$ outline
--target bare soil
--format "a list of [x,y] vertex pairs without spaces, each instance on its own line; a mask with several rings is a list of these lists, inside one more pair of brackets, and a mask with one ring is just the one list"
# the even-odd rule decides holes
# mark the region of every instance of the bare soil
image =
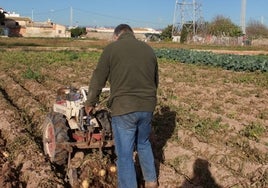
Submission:
[[[230,187],[234,188],[255,187],[268,187],[268,87],[261,85],[251,80],[259,73],[238,73],[215,68],[199,67],[177,63],[164,63],[159,61],[160,84],[158,98],[158,104],[154,115],[152,140],[159,180],[159,188],[197,188],[204,187],[211,188]],[[55,99],[57,89],[67,85],[77,87],[87,85],[95,64],[89,65],[85,62],[79,61],[59,66],[53,64],[41,67],[42,80],[26,79],[23,75],[29,66],[17,63],[10,67],[7,62],[0,62],[0,187],[6,188],[15,187],[26,188],[47,187],[70,187],[70,183],[66,179],[64,169],[52,165],[42,151],[42,124]],[[82,167],[78,187],[82,187],[82,183],[86,180],[91,183],[89,187],[116,187],[116,175],[110,175],[107,180],[93,170],[104,168],[103,164],[107,163],[94,156],[89,156]],[[256,127],[262,129],[261,134],[254,132]],[[268,79],[266,75],[260,75],[259,78]]]

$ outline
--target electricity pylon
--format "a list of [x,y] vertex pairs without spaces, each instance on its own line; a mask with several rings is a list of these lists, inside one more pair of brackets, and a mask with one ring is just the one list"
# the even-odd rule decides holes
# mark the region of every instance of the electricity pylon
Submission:
[[201,27],[203,24],[203,20],[201,8],[202,7],[201,3],[197,3],[196,0],[176,0],[174,13],[173,20],[172,35],[179,34],[185,26],[188,31],[192,31],[193,35],[195,35]]

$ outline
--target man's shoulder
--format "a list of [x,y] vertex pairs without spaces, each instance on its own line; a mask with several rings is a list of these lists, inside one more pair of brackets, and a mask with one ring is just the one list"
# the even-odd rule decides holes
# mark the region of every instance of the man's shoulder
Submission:
[[113,48],[116,44],[115,45],[116,41],[115,41],[113,42],[112,42],[108,44],[104,47],[104,51],[108,51]]

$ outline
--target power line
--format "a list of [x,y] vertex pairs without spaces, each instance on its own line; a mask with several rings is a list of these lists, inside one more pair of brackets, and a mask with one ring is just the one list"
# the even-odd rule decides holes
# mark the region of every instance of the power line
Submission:
[[[169,25],[172,23],[167,23],[161,22],[161,23],[148,20],[140,20],[124,17],[120,16],[116,16],[93,11],[89,10],[84,10],[79,8],[71,7],[64,7],[66,8],[58,9],[53,9],[53,13],[54,17],[58,19],[58,18],[56,15],[59,13],[63,13],[67,16],[65,17],[69,17],[69,23],[71,27],[73,24],[73,20],[74,18],[78,19],[78,20],[83,18],[86,15],[90,17],[95,16],[101,17],[107,20],[109,19],[116,20],[122,22],[129,22],[148,25],[153,25],[157,26],[161,24],[162,25]],[[52,14],[52,10],[45,11],[39,12],[33,9],[32,9],[31,13],[24,13],[24,15],[32,15],[28,17],[35,17],[35,19],[36,21],[39,16],[39,18],[44,16],[45,15],[50,15],[51,18]],[[86,23],[89,25],[90,25],[90,23]]]
[[[153,24],[158,25],[159,23],[146,20],[138,20],[130,18],[115,16],[101,13],[87,10],[83,10],[78,8],[72,8],[75,10],[79,12],[86,13],[86,14],[95,15],[111,19],[118,20],[130,21],[133,22],[138,23]],[[170,24],[171,23],[166,23],[166,25]]]

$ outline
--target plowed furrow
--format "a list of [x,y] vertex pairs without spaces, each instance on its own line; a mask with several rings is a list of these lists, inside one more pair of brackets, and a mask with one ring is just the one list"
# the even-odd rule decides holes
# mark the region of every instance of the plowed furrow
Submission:
[[[206,143],[198,140],[193,132],[188,130],[184,130],[180,129],[178,133],[179,142],[175,143],[168,143],[163,152],[165,156],[165,152],[166,151],[173,151],[169,155],[165,157],[165,163],[175,169],[176,169],[177,174],[173,172],[174,176],[178,176],[176,179],[182,178],[184,176],[189,177],[193,177],[195,173],[196,168],[200,168],[214,175],[215,181],[220,183],[221,186],[226,187],[233,187],[230,185],[236,185],[248,187],[257,187],[267,185],[266,177],[268,172],[268,166],[265,159],[259,161],[250,159],[250,156],[248,156],[242,151],[239,152],[236,147],[224,145],[224,139],[220,145],[213,143]],[[251,155],[254,155],[254,150],[252,149]],[[193,166],[192,171],[190,170],[189,166]],[[265,153],[262,153],[263,157],[265,157]],[[160,170],[160,176],[166,176],[161,174]]]
[[54,102],[56,97],[56,93],[33,79],[23,79],[17,74],[9,74],[10,77],[21,86],[21,87],[29,92],[33,98],[34,99],[39,103],[46,109],[48,109],[52,107],[53,102]]
[[27,117],[31,119],[32,123],[38,125],[40,121],[40,119],[44,118],[44,114],[42,105],[35,100],[31,94],[22,87],[10,77],[6,74],[2,73],[0,77],[0,86],[6,93],[8,97],[17,108],[26,114]]
[[7,101],[5,92],[1,89],[0,96],[0,124],[1,132],[0,130],[1,139],[5,139],[5,147],[2,145],[0,153],[1,157],[0,164],[0,187],[26,187],[30,188],[43,187],[64,187],[64,183],[63,180],[59,179],[51,169],[50,165],[34,140],[27,132],[22,125],[25,123],[21,119],[20,114],[14,106],[10,103],[9,98]]

